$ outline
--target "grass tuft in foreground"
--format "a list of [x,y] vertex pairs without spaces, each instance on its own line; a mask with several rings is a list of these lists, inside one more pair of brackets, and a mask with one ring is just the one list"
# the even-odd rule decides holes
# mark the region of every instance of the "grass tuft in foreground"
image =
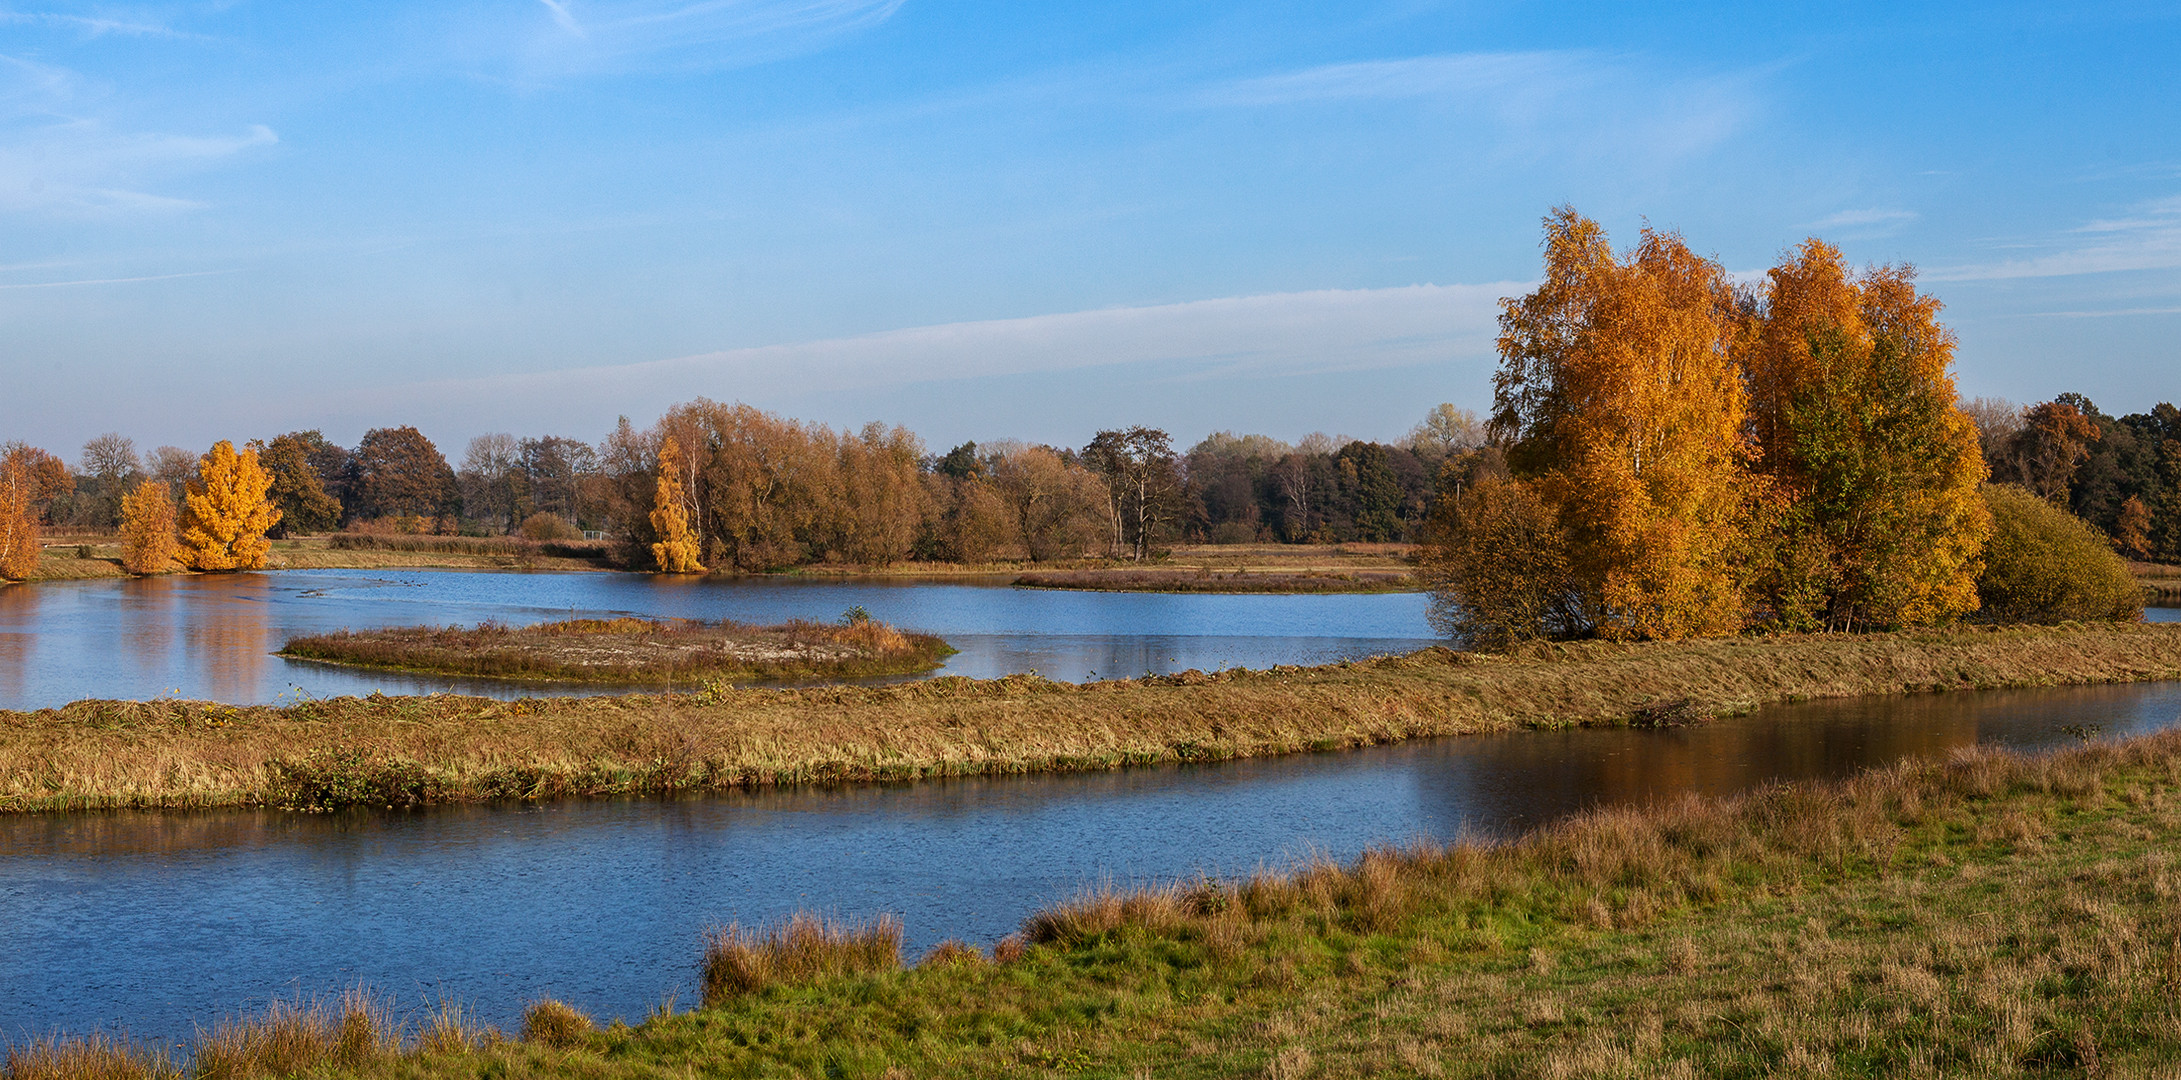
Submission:
[[[2181,732],[2036,756],[1980,749],[1895,766],[1836,783],[1774,786],[1739,796],[1592,812],[1508,843],[1422,844],[1240,880],[1094,892],[1036,915],[989,958],[958,944],[935,950],[915,967],[898,967],[898,927],[828,925],[806,917],[778,928],[721,934],[769,974],[690,1013],[659,1012],[638,1027],[560,1028],[551,1038],[413,1041],[401,1052],[344,1059],[322,1049],[310,1074],[376,1080],[468,1080],[520,1076],[623,1080],[702,1073],[706,1077],[1384,1076],[1423,1077],[1965,1076],[2173,1077],[2181,1042]],[[56,1041],[12,1080],[137,1080],[97,1064],[112,1045]],[[36,1071],[46,1059],[84,1063],[71,1071]]]

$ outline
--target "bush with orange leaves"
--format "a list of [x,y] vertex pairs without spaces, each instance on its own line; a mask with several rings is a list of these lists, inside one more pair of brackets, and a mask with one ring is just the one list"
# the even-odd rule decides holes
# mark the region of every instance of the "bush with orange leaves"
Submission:
[[176,514],[170,491],[165,483],[147,479],[124,496],[121,506],[122,566],[128,573],[140,575],[155,574],[173,569],[179,550],[175,534]]

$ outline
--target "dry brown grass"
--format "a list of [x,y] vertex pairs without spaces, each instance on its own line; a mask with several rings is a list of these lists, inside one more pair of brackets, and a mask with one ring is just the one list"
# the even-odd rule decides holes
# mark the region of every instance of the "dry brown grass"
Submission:
[[2181,625],[2112,625],[1867,635],[1813,635],[1634,645],[1590,643],[1533,646],[1503,657],[1440,650],[1322,667],[1170,675],[1078,685],[1020,676],[985,681],[946,677],[889,687],[706,690],[698,693],[499,701],[450,695],[344,698],[275,707],[236,707],[197,702],[79,702],[58,709],[0,713],[0,811],[55,811],[116,807],[408,805],[431,802],[607,796],[791,784],[910,780],[944,776],[1099,769],[1349,748],[1423,737],[1584,724],[1622,724],[1670,702],[1676,711],[1742,712],[1761,703],[1856,695],[2181,678]]
[[951,650],[936,636],[904,633],[868,618],[841,625],[796,621],[766,627],[735,623],[624,618],[570,619],[518,628],[491,622],[474,627],[398,627],[328,633],[289,639],[280,655],[346,665],[462,676],[546,682],[693,684],[716,679],[739,681],[799,681],[911,674],[935,668]]

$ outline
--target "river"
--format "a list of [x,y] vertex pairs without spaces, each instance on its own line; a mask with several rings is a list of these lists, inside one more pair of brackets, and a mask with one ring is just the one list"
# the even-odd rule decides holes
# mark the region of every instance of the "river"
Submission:
[[[0,588],[0,708],[45,708],[88,697],[139,699],[166,696],[244,704],[273,702],[284,697],[451,691],[503,697],[555,692],[551,687],[362,671],[272,656],[289,637],[346,628],[501,621],[518,624],[570,617],[626,614],[773,623],[795,618],[831,622],[855,605],[896,626],[938,634],[959,650],[943,671],[980,678],[1030,671],[1069,681],[1185,670],[1323,663],[1433,645],[1422,594],[1247,595],[1096,592],[875,580],[703,579],[612,573],[507,573],[424,571],[304,571],[48,583]],[[580,685],[557,692],[598,693]]]
[[464,1002],[486,1021],[512,1026],[525,1002],[549,995],[632,1021],[665,996],[693,1003],[700,932],[710,924],[777,918],[799,908],[849,916],[902,915],[912,954],[950,936],[988,943],[1015,929],[1026,915],[1087,885],[1243,873],[1319,855],[1347,860],[1372,843],[1516,832],[1587,807],[1746,789],[1769,780],[1832,777],[1911,756],[1982,743],[2037,749],[2074,741],[2067,725],[2096,725],[2105,738],[2169,727],[2181,716],[2181,683],[1814,702],[1770,708],[1701,728],[1659,732],[1600,729],[1452,738],[1348,752],[1193,766],[700,797],[308,815],[266,811],[0,817],[0,1037],[100,1027],[167,1039],[276,997],[371,985],[414,1011],[442,998]]

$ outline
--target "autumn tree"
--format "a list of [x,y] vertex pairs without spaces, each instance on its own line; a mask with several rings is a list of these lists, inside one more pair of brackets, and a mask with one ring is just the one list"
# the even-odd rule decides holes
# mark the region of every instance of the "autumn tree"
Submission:
[[1137,562],[1148,556],[1153,538],[1161,527],[1171,524],[1179,514],[1182,479],[1168,433],[1139,425],[1122,430],[1099,431],[1081,453],[1086,465],[1105,479],[1108,487],[1108,510],[1115,551],[1126,550]]
[[129,573],[143,575],[159,573],[171,568],[177,560],[176,512],[171,493],[164,484],[153,480],[143,480],[124,496],[121,505],[120,533],[122,550],[122,567]]
[[11,455],[0,455],[0,579],[27,580],[37,572],[41,549],[37,519],[32,507],[37,482],[25,464]]
[[1951,370],[1955,338],[1937,319],[1940,303],[1917,292],[1909,267],[1881,267],[1854,274],[1834,247],[1813,238],[1769,273],[1743,360],[1750,392],[1750,427],[1771,497],[1770,536],[1759,538],[1755,575],[1768,623],[1783,628],[1889,626],[1938,622],[1975,610],[1978,561],[1990,523],[1977,489],[1987,475],[1977,425],[1958,405]]
[[2146,559],[2150,557],[2152,517],[2147,507],[2139,497],[2131,496],[2122,505],[2113,537],[2114,546],[2123,554],[2140,559]]
[[121,521],[121,503],[142,477],[142,465],[132,440],[111,431],[85,442],[79,462],[77,485],[78,506],[73,519],[97,527],[112,527]]
[[1040,446],[1014,448],[992,464],[993,484],[1027,556],[1037,562],[1078,554],[1095,541],[1105,523],[1108,489],[1102,480],[1083,465],[1072,462],[1050,447]]
[[[1492,432],[1505,445],[1512,476],[1528,485],[1546,515],[1564,533],[1570,579],[1569,632],[1591,630],[1612,638],[1670,638],[1728,633],[1742,626],[1745,604],[1737,559],[1745,538],[1741,518],[1751,495],[1746,475],[1745,390],[1732,355],[1739,319],[1737,298],[1722,267],[1691,252],[1677,235],[1647,230],[1626,258],[1616,258],[1601,227],[1564,206],[1546,218],[1544,283],[1528,296],[1503,301]],[[1524,560],[1528,551],[1487,552],[1486,558]]]
[[654,532],[661,539],[652,545],[653,560],[660,571],[668,573],[685,573],[703,571],[696,541],[689,527],[690,509],[688,492],[691,470],[687,467],[679,444],[671,435],[662,440],[658,456],[656,485],[650,521]]
[[457,513],[460,496],[452,468],[434,444],[413,426],[368,430],[350,458],[347,512],[350,519],[396,518],[428,523]]
[[838,491],[826,547],[851,563],[883,566],[909,557],[918,529],[931,510],[919,471],[924,448],[914,435],[902,427],[888,428],[875,422],[837,439]]
[[2091,418],[2073,404],[2060,401],[2049,401],[2032,406],[2024,413],[2024,424],[2016,439],[2015,457],[2020,480],[2032,492],[2057,505],[2068,505],[2072,480],[2078,466],[2090,455],[2092,444],[2099,440],[2101,433]]
[[291,533],[309,534],[330,531],[339,524],[341,505],[328,491],[312,456],[325,441],[320,431],[312,430],[280,435],[267,444],[252,442],[249,446],[258,453],[261,465],[271,478],[270,498],[281,514],[273,535],[283,537]]
[[63,461],[49,451],[18,441],[0,445],[0,460],[12,466],[20,475],[25,485],[33,522],[54,523],[52,512],[57,500],[64,500],[75,492],[75,479]]
[[184,558],[192,568],[207,571],[260,569],[271,546],[265,535],[280,519],[280,512],[267,497],[273,482],[260,465],[256,451],[247,449],[238,454],[230,441],[222,440],[200,459],[196,478],[190,482],[181,514],[180,544]]
[[1445,493],[1435,507],[1427,542],[1418,549],[1421,577],[1431,594],[1426,616],[1435,630],[1469,648],[1495,649],[1541,637],[1569,636],[1587,626],[1580,590],[1571,573],[1567,541],[1554,512],[1530,485],[1510,475],[1496,451],[1467,451],[1443,465]]
[[1448,403],[1436,405],[1411,431],[1403,441],[1405,447],[1433,468],[1459,454],[1482,447],[1486,442],[1484,426],[1474,412]]

